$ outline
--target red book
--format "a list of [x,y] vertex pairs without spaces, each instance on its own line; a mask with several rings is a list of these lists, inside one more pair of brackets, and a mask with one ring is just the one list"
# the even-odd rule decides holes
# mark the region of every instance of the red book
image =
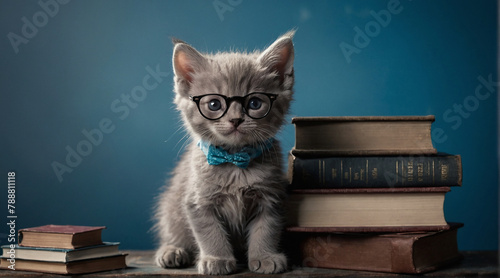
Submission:
[[28,228],[19,230],[19,246],[36,247],[43,247],[58,248],[71,249],[102,244],[101,234],[104,226],[93,227],[87,226],[59,225],[47,225],[38,227]]

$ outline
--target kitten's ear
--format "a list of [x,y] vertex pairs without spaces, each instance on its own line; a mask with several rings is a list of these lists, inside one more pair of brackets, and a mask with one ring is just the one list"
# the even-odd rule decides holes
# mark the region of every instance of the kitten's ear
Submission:
[[206,67],[207,63],[206,58],[192,47],[184,42],[177,39],[173,39],[173,43],[175,44],[173,54],[173,64],[174,74],[178,77],[189,82],[192,82],[192,76],[194,72],[202,70]]
[[259,56],[258,61],[265,67],[272,71],[276,71],[280,76],[281,80],[283,81],[286,75],[291,75],[293,72],[294,50],[293,43],[292,39],[295,33],[295,30],[291,30],[280,37]]

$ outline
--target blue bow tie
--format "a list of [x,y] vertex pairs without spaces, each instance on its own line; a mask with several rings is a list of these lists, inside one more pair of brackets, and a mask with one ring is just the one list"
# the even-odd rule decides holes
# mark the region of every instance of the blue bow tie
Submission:
[[218,165],[226,163],[232,163],[240,168],[245,169],[247,168],[251,160],[260,156],[263,152],[272,148],[274,140],[275,139],[271,138],[265,141],[263,145],[256,148],[248,146],[242,148],[239,152],[232,154],[228,153],[227,151],[220,147],[214,146],[208,142],[200,140],[197,144],[206,156],[208,164],[211,165]]

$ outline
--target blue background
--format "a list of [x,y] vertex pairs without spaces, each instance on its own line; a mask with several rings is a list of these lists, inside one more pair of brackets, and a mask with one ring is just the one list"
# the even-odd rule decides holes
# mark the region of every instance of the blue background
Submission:
[[[295,38],[296,93],[289,120],[293,116],[402,115],[436,115],[433,131],[441,133],[433,143],[439,151],[462,155],[464,171],[463,187],[453,189],[446,197],[445,212],[448,221],[464,222],[465,226],[459,233],[459,246],[461,250],[498,249],[498,172],[497,3],[493,1],[401,1],[396,12],[381,27],[372,14],[386,9],[392,1],[147,1],[91,1],[87,0],[49,6],[53,17],[36,1],[0,1],[0,106],[1,154],[0,167],[4,182],[1,188],[0,215],[7,215],[7,171],[16,171],[16,202],[17,228],[49,224],[106,225],[104,240],[122,242],[122,249],[152,249],[155,244],[150,230],[154,199],[178,159],[185,141],[178,114],[173,105],[171,57],[172,51],[171,37],[179,37],[204,52],[263,49],[290,28],[298,28]],[[75,149],[79,146],[88,154],[59,181],[52,167],[53,162],[64,164],[69,148]],[[155,87],[133,101],[135,106],[126,113],[122,96],[130,95],[149,73],[147,67],[163,73],[146,81]],[[88,150],[83,132],[96,129],[103,120],[110,123],[112,130]],[[279,135],[285,151],[294,145],[294,128],[289,123]],[[491,91],[480,88],[479,100],[475,92],[480,83],[479,77],[495,81]],[[358,47],[355,53],[344,55],[340,44]],[[1,244],[6,244],[8,229],[4,224],[0,231]],[[364,41],[356,36],[357,28],[371,35]],[[25,38],[25,43],[13,44],[10,39],[16,35]],[[226,11],[218,11],[215,4],[226,3]]]

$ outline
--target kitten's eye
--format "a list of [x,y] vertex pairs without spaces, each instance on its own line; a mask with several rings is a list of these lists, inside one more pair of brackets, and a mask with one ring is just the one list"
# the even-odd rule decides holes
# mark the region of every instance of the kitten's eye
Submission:
[[262,104],[262,100],[256,97],[252,97],[248,103],[248,108],[253,110],[257,110],[261,108]]
[[216,111],[220,110],[222,106],[221,102],[217,99],[212,99],[212,100],[208,102],[208,108],[212,111]]

